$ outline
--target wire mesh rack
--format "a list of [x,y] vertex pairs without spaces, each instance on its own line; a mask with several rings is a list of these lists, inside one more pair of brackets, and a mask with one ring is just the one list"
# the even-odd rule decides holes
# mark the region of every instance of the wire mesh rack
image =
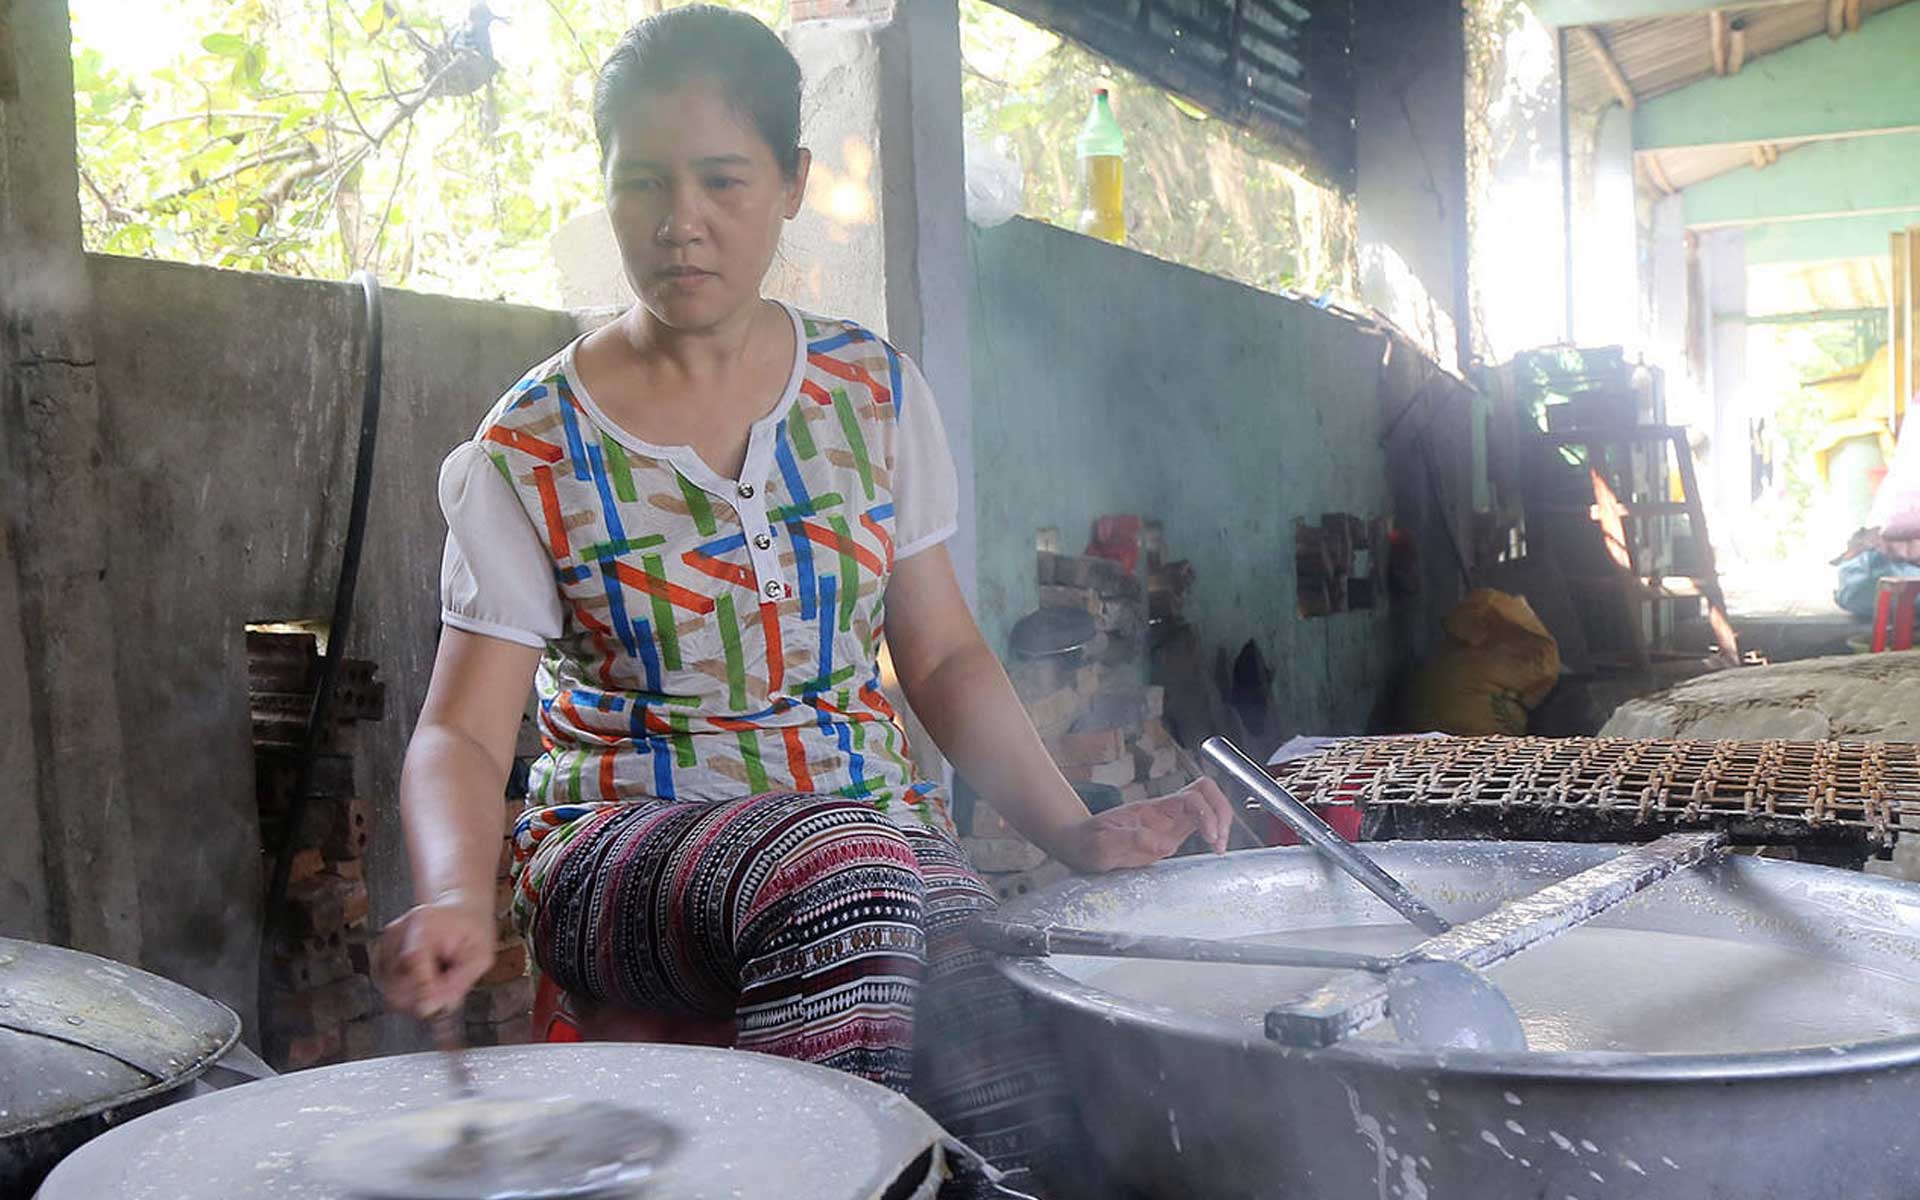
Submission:
[[1920,744],[1865,741],[1705,740],[1474,737],[1470,738],[1357,738],[1337,740],[1316,754],[1274,767],[1273,773],[1303,800],[1314,804],[1466,810],[1552,810],[1567,817],[1585,813],[1666,825],[1765,822],[1769,828],[1855,829],[1875,842],[1887,842],[1905,825],[1920,830]]

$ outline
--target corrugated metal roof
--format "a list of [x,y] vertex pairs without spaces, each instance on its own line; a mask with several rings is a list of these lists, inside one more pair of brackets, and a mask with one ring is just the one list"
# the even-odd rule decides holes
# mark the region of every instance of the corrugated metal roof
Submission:
[[[1592,26],[1640,102],[1716,76],[1712,14],[1706,11],[1678,16],[1627,20]],[[1731,32],[1737,29],[1744,40],[1744,65],[1811,38],[1828,36],[1828,3],[1824,0],[1804,0],[1800,2],[1719,9]],[[1754,145],[1717,145],[1666,149],[1637,155],[1642,176],[1656,192],[1679,190],[1754,163]],[[1574,111],[1596,112],[1617,102],[1616,91],[1586,38],[1568,37],[1566,64],[1568,99]],[[1910,0],[1859,0],[1862,20]],[[1776,155],[1791,152],[1792,144],[1769,144],[1767,152]]]
[[[1638,99],[1643,101],[1714,76],[1715,67],[1710,13],[1702,12],[1677,16],[1621,21],[1595,26]],[[1744,35],[1747,62],[1828,32],[1826,0],[1805,0],[1799,3],[1721,9],[1730,26],[1740,27]],[[1567,62],[1568,99],[1577,110],[1594,110],[1615,102],[1615,95],[1601,66],[1582,39],[1569,38]],[[1860,0],[1863,17],[1883,12],[1909,0]]]

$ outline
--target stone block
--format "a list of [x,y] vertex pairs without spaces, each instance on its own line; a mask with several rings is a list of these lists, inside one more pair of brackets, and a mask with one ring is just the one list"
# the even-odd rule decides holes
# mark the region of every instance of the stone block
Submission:
[[1047,856],[1040,848],[1021,838],[976,838],[963,839],[963,846],[968,860],[977,871],[984,873],[1012,873],[1032,870],[1045,862]]
[[1066,778],[1074,782],[1103,784],[1122,789],[1136,779],[1136,769],[1133,760],[1129,757],[1113,762],[1089,765],[1063,765],[1061,769]]
[[1057,585],[1049,585],[1038,588],[1040,606],[1082,610],[1098,618],[1101,611],[1101,600],[1098,594],[1089,588]]
[[1123,757],[1125,752],[1123,731],[1116,729],[1068,733],[1048,742],[1048,750],[1057,763],[1071,765],[1087,765],[1116,761]]
[[1015,836],[1015,832],[998,811],[983,801],[976,800],[972,810],[970,834],[975,837],[988,838]]
[[1090,564],[1088,584],[1104,597],[1126,597],[1137,596],[1141,590],[1139,580],[1127,571],[1122,564],[1114,560],[1100,557],[1083,560]]
[[1135,746],[1133,753],[1138,778],[1145,779],[1171,774],[1178,765],[1174,749],[1170,745],[1154,749]]
[[1150,797],[1159,797],[1172,794],[1181,790],[1191,781],[1190,777],[1176,770],[1170,773],[1150,778],[1146,781],[1146,788]]
[[1094,560],[1081,556],[1068,556],[1062,555],[1056,561],[1054,582],[1060,586],[1086,589],[1092,586],[1094,574]]
[[1063,689],[1038,700],[1028,702],[1027,709],[1031,720],[1044,739],[1065,731],[1073,721],[1081,706],[1081,700],[1078,692],[1072,689]]

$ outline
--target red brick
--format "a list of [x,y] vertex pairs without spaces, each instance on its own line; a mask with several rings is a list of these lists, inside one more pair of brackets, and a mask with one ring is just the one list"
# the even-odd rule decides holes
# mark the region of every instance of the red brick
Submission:
[[343,931],[368,916],[369,904],[367,890],[361,881],[345,879],[331,873],[323,873],[288,889],[288,918],[293,936],[324,938]]
[[377,1042],[373,1019],[369,1017],[347,1023],[341,1030],[343,1060],[356,1061],[377,1056]]
[[493,964],[478,982],[478,986],[487,986],[506,982],[526,975],[528,964],[526,949],[523,942],[515,941],[498,949]]
[[355,975],[318,987],[296,992],[284,992],[276,996],[273,1007],[274,1022],[289,1032],[310,1033],[336,1027],[374,1013],[379,1003],[370,979]]
[[318,847],[309,846],[296,851],[291,860],[288,879],[290,884],[303,882],[320,873],[326,867],[326,862]]
[[344,1048],[342,1032],[338,1027],[290,1039],[276,1066],[283,1071],[297,1071],[337,1060]]
[[275,957],[275,973],[280,983],[292,992],[329,985],[354,974],[355,970],[350,954],[344,943],[329,946],[322,943],[307,943],[312,949],[301,949],[290,955]]

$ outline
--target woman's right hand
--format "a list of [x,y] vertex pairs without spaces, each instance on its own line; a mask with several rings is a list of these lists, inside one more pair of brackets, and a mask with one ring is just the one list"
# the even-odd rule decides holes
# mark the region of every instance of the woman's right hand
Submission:
[[490,899],[477,902],[452,897],[418,905],[387,925],[374,949],[373,975],[391,1007],[427,1020],[456,1008],[478,979],[491,967],[495,956],[496,924]]

